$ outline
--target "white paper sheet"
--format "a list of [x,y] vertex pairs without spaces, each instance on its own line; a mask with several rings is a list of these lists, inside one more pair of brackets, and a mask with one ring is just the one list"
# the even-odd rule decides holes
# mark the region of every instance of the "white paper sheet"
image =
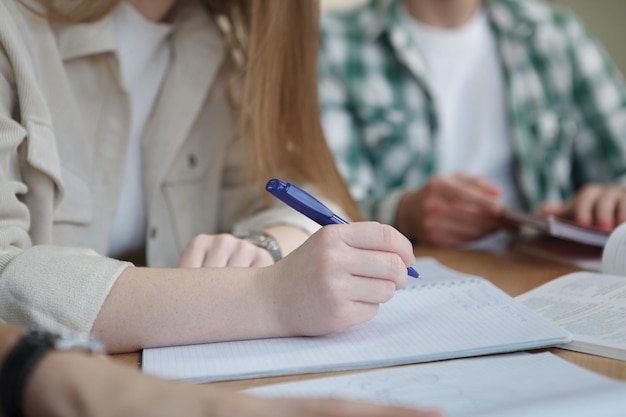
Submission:
[[443,411],[447,417],[588,417],[592,416],[619,417],[626,415],[626,384],[599,375],[578,367],[549,353],[536,354],[514,354],[458,360],[356,373],[343,376],[320,378],[299,382],[273,385],[247,390],[252,394],[265,397],[338,397],[423,409],[437,409]]

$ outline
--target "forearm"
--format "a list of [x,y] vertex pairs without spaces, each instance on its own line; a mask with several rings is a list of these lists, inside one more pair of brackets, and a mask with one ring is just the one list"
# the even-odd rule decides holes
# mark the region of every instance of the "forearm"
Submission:
[[[104,341],[111,352],[133,351],[143,347],[161,346],[300,335],[315,336],[340,332],[372,318],[381,303],[387,302],[393,293],[380,289],[392,286],[396,289],[404,286],[407,278],[406,267],[416,261],[410,244],[395,228],[375,223],[364,222],[347,225],[334,225],[322,228],[291,254],[275,264],[262,268],[200,268],[184,269],[128,268],[121,274],[99,312],[92,331]],[[365,280],[362,271],[368,271]]]
[[[17,328],[8,325],[0,321],[0,367],[2,367],[11,349],[15,346],[22,334]],[[0,417],[4,417],[4,415],[0,407]]]
[[[237,397],[232,399],[223,392],[195,386],[165,381],[145,375],[138,370],[114,363],[104,356],[94,356],[79,352],[52,350],[45,354],[35,365],[24,386],[22,408],[25,417],[92,417],[133,416],[168,417],[178,415],[212,415],[209,411],[217,413],[230,403],[237,404]],[[4,364],[8,354],[17,344],[23,333],[16,328],[0,322],[0,364]],[[0,417],[5,416],[0,407]],[[226,412],[217,415],[231,415]]]
[[94,405],[85,401],[84,394],[80,391],[98,382],[92,380],[81,380],[80,373],[76,369],[86,369],[84,365],[89,365],[89,362],[82,363],[88,357],[81,354],[66,352],[49,352],[39,363],[31,375],[25,388],[23,405],[25,416],[30,417],[69,417],[90,416],[88,409]]
[[396,209],[395,223],[394,226],[405,236],[412,242],[415,243],[418,241],[418,235],[415,233],[416,229],[415,220],[416,216],[415,212],[419,209],[412,204],[411,200],[417,198],[412,194],[416,194],[419,191],[405,192],[399,200]]
[[0,364],[4,363],[6,357],[12,348],[17,342],[21,336],[22,332],[16,328],[7,324],[0,322]]
[[[0,321],[0,368],[4,366],[7,357],[14,346],[16,345],[22,334],[17,328],[8,325]],[[4,412],[3,414],[2,409],[0,406],[0,417],[4,417]]]
[[136,369],[132,369],[112,362],[106,357],[94,357],[78,353],[62,352],[52,352],[43,359],[34,372],[26,389],[25,396],[24,410],[26,417],[94,417],[133,416],[168,417],[178,415],[207,415],[209,409],[218,407],[222,393],[213,394],[213,390],[184,384],[165,381],[148,376]]
[[[90,362],[83,362],[89,356],[81,354],[65,352],[56,352],[52,351],[39,360],[30,374],[24,387],[24,395],[22,404],[24,415],[28,417],[37,417],[60,416],[66,417],[92,415],[84,414],[87,410],[84,395],[79,388],[93,386],[93,381],[80,379],[81,373]],[[24,333],[12,326],[0,322],[0,364],[4,364],[8,354],[17,344]],[[82,373],[83,376],[91,377],[88,373]],[[1,408],[0,416],[4,417]]]
[[273,295],[270,287],[274,277],[266,268],[208,268],[180,269],[128,268],[122,274],[112,289],[97,317],[92,331],[104,341],[110,352],[134,351],[147,347],[202,343],[285,335],[278,321]]

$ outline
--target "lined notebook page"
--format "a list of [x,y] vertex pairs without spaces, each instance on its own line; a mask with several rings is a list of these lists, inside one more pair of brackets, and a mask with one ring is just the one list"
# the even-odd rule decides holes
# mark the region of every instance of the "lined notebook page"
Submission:
[[626,409],[626,384],[588,371],[549,353],[535,354],[516,354],[467,359],[357,373],[341,376],[314,379],[305,381],[273,385],[247,390],[252,394],[265,397],[337,397],[423,409],[437,409],[443,411],[447,417],[523,417],[538,416],[561,417],[623,417]]
[[438,282],[414,282],[411,286],[397,292],[392,300],[381,306],[380,312],[374,319],[336,335],[321,337],[302,337],[267,339],[150,349],[143,350],[143,368],[145,372],[168,378],[204,382],[317,372],[366,368],[413,363],[551,346],[569,341],[569,333],[525,307],[484,279],[460,274],[461,279]]

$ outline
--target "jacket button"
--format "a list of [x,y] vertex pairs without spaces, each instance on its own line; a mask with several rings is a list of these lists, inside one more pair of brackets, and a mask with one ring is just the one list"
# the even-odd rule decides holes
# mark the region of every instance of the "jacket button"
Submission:
[[188,161],[188,165],[190,168],[194,168],[197,164],[197,159],[195,155],[193,154],[189,154],[187,159]]
[[152,227],[150,230],[149,235],[151,239],[155,239],[157,234],[157,229],[156,227]]

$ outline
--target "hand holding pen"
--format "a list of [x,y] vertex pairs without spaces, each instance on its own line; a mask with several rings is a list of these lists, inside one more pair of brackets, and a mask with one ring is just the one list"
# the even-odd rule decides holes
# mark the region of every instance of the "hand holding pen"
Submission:
[[[350,327],[369,320],[376,315],[381,304],[390,300],[398,289],[402,288],[408,280],[407,267],[415,261],[411,243],[393,227],[374,222],[365,222],[332,225],[345,222],[329,210],[317,206],[313,197],[302,191],[297,198],[285,199],[300,212],[303,207],[318,207],[318,211],[310,211],[306,214],[319,223],[327,224],[311,236],[299,247],[280,261],[267,268],[261,268],[262,273],[270,271],[257,281],[263,288],[254,291],[258,297],[265,298],[270,296],[281,328],[288,329],[286,336],[300,335],[315,336],[344,331]],[[269,191],[278,196],[286,184],[275,180],[268,184]],[[291,185],[288,190],[294,195],[295,186]],[[274,269],[280,269],[282,273],[276,273]]]
[[[322,226],[333,224],[348,224],[348,222],[337,215],[312,195],[293,184],[283,182],[277,179],[270,179],[266,185],[266,190],[289,206],[316,222]],[[419,279],[419,273],[409,266],[407,269],[408,275]]]

